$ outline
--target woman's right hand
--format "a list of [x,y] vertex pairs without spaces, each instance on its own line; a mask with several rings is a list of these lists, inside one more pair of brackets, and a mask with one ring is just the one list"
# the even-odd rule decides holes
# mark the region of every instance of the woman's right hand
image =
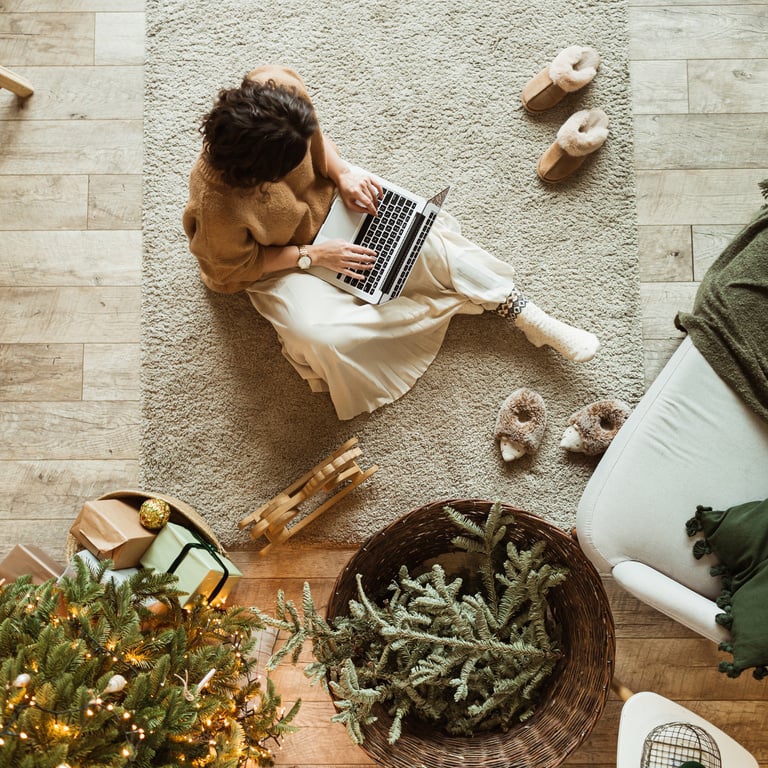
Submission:
[[341,274],[355,278],[362,278],[363,274],[372,268],[376,260],[376,252],[369,248],[351,243],[340,239],[336,239],[306,246],[307,252],[311,259],[313,266],[321,266]]

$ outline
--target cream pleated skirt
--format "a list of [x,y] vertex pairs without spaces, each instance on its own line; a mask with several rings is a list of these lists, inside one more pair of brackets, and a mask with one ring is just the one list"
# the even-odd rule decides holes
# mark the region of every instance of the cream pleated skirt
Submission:
[[381,305],[369,305],[308,273],[298,271],[282,272],[258,281],[247,289],[252,304],[275,328],[285,357],[315,392],[328,392],[339,419],[346,420],[394,401],[409,391],[435,358],[442,344],[451,318],[457,314],[478,314],[496,308],[509,294],[514,284],[514,269],[464,238],[455,219],[443,211],[438,218],[401,296]]

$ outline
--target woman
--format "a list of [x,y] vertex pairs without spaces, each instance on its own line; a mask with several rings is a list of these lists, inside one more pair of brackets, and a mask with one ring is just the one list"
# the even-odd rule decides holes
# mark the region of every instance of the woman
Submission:
[[351,276],[371,268],[377,255],[370,249],[339,240],[312,244],[337,192],[352,211],[375,214],[382,188],[372,176],[343,162],[335,145],[322,134],[310,99],[297,73],[279,66],[263,66],[248,73],[240,87],[223,90],[202,123],[203,149],[190,177],[190,197],[182,219],[192,253],[198,258],[203,282],[212,290],[228,294],[245,289],[255,309],[275,327],[285,356],[314,391],[328,391],[340,419],[348,419],[396,400],[410,389],[437,355],[452,315],[494,311],[510,319],[535,346],[549,345],[574,362],[585,362],[595,355],[600,344],[593,334],[558,321],[540,310],[515,286],[513,269],[463,237],[455,220],[444,212],[440,213],[401,296],[381,305],[369,305],[306,272],[309,265],[319,265]]

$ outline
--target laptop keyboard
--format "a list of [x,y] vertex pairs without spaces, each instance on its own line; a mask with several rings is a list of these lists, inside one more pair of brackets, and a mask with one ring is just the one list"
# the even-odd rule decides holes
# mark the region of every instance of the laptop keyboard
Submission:
[[345,282],[363,290],[376,286],[389,259],[393,255],[395,246],[406,229],[416,207],[416,203],[385,188],[383,198],[379,200],[377,216],[368,216],[354,243],[375,250],[378,257],[373,267],[369,271],[361,270],[358,277],[338,275]]

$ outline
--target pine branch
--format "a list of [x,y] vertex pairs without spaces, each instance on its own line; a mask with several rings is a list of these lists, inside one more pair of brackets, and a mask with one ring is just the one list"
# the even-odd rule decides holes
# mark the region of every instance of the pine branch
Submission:
[[494,561],[494,553],[497,546],[503,539],[506,534],[507,526],[514,523],[514,517],[510,515],[502,515],[502,505],[497,501],[491,508],[483,526],[479,526],[465,516],[450,507],[445,507],[444,510],[455,524],[469,533],[469,539],[465,536],[456,537],[451,541],[455,546],[468,552],[478,552],[484,556],[480,568],[481,581],[485,591],[485,598],[494,614],[498,613],[498,602],[495,579],[496,565]]
[[480,593],[468,592],[461,578],[448,577],[440,564],[414,577],[403,564],[384,596],[367,595],[361,575],[356,577],[357,596],[349,602],[347,614],[335,617],[331,623],[319,616],[307,586],[303,596],[303,621],[292,606],[279,595],[276,619],[265,621],[292,634],[274,658],[284,658],[296,643],[311,640],[315,662],[305,669],[314,681],[328,682],[339,710],[333,719],[344,723],[351,738],[359,744],[376,705],[383,707],[392,718],[389,735],[391,743],[400,738],[404,718],[416,717],[440,724],[450,733],[468,736],[481,729],[509,726],[531,716],[538,691],[561,657],[556,642],[552,641],[547,594],[566,577],[567,570],[546,562],[544,541],[523,549],[506,542],[508,527],[516,522],[496,503],[482,525],[450,508],[445,511],[461,532],[451,542],[470,558],[471,569],[480,573]]

